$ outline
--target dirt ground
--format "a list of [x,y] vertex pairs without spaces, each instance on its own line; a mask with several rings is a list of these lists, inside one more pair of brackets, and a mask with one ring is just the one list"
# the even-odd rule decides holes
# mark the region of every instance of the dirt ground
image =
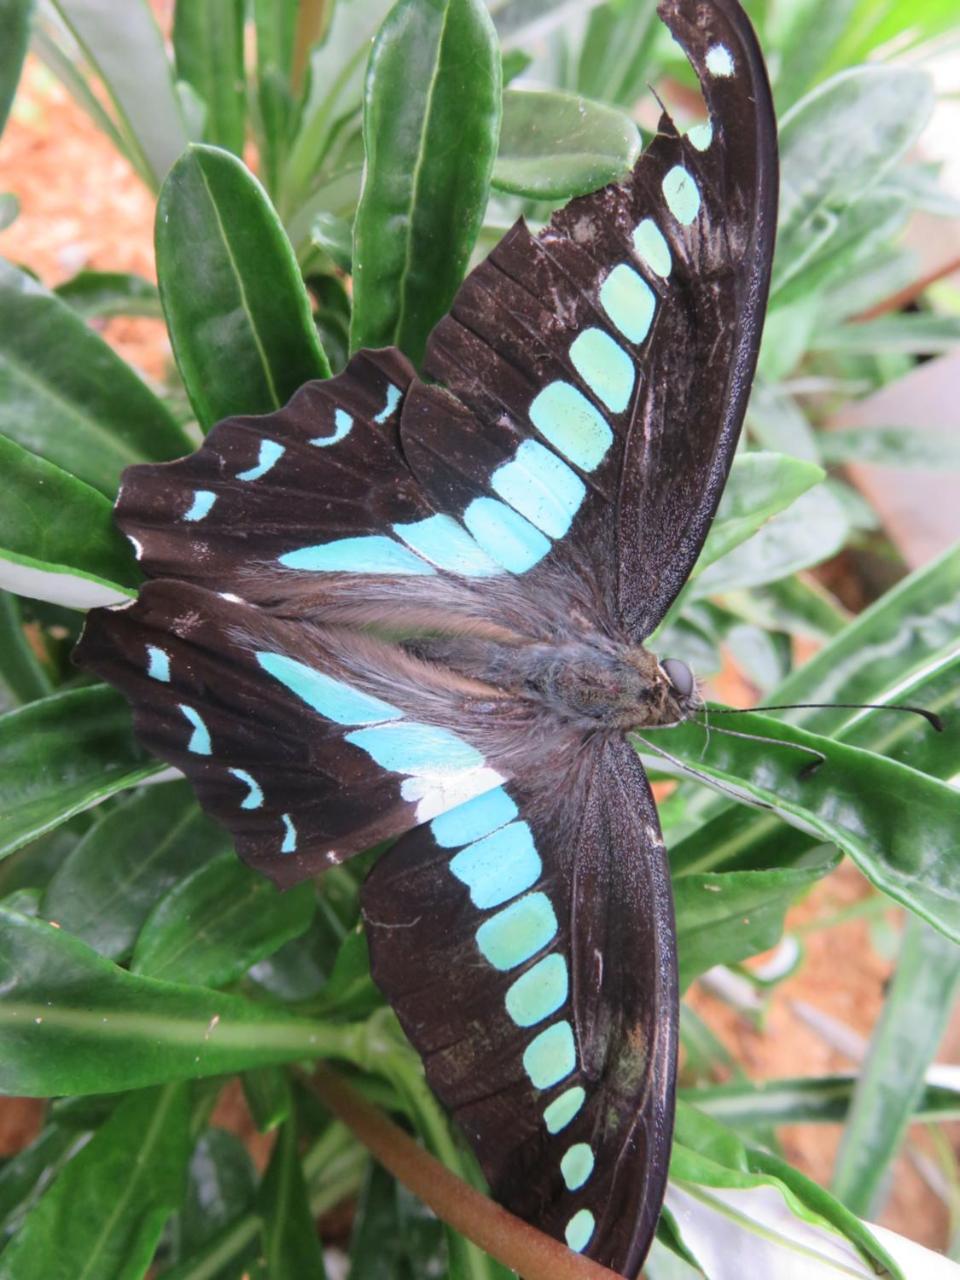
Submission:
[[[0,254],[30,267],[50,286],[85,268],[132,271],[154,279],[152,239],[153,197],[45,68],[31,62],[0,148],[0,192],[13,191],[21,201],[21,215],[0,237]],[[868,1035],[879,1010],[891,965],[872,948],[868,925],[859,919],[805,936],[806,958],[799,972],[776,990],[760,1031],[700,988],[692,993],[692,1002],[755,1080],[851,1069],[850,1061],[824,1043],[794,1011],[799,1001],[834,1017],[862,1036]],[[906,1160],[902,1160],[882,1221],[887,1225],[935,1248],[946,1245],[947,1219],[943,1207]],[[162,379],[172,357],[162,322],[143,319],[114,319],[101,328],[107,338],[147,379]],[[867,895],[867,886],[853,866],[845,864],[790,913],[790,926],[804,926],[828,918]],[[828,1182],[839,1134],[834,1126],[803,1126],[781,1133],[786,1157],[818,1181]],[[32,1138],[40,1117],[40,1103],[5,1098],[0,1101],[0,1156],[16,1151]],[[237,1091],[231,1093],[218,1111],[218,1120],[250,1136],[253,1131]],[[744,706],[754,695],[730,672],[719,694]],[[960,1026],[955,1025],[940,1057],[955,1061],[960,1047]]]

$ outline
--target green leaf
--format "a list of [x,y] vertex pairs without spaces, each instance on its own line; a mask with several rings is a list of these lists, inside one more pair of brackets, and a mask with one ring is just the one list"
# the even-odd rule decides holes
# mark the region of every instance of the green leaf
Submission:
[[195,0],[176,4],[174,16],[173,39],[177,76],[192,87],[206,107],[204,140],[242,156],[245,137],[245,79],[243,55],[244,17],[244,0]]
[[188,142],[164,47],[162,37],[146,0],[125,0],[119,9],[113,0],[54,0],[57,10],[65,20],[97,72],[116,109],[127,144],[137,153],[143,171],[150,176],[155,191],[173,163]]
[[26,703],[45,696],[53,691],[53,683],[47,669],[34,653],[25,631],[21,608],[17,597],[7,592],[0,592],[0,682],[18,703]]
[[74,1157],[27,1216],[19,1232],[0,1257],[0,1279],[14,1280],[141,1280],[151,1262],[164,1225],[181,1200],[188,1155],[189,1096],[184,1085],[169,1085],[162,1089],[137,1093],[125,1099],[84,1149]]
[[933,98],[929,77],[915,69],[873,66],[846,71],[818,87],[781,119],[779,135],[781,166],[780,222],[773,288],[779,288],[833,233],[838,213],[864,196],[894,165],[916,139],[932,112]]
[[158,291],[153,283],[141,276],[131,273],[83,270],[53,290],[59,298],[85,319],[101,319],[116,316],[143,316],[159,319],[163,314]]
[[442,1226],[431,1212],[378,1164],[372,1163],[370,1167],[358,1210],[350,1248],[351,1274],[361,1280],[414,1280],[418,1276],[447,1274],[447,1258]]
[[660,30],[657,14],[656,0],[615,0],[595,8],[590,17],[580,56],[577,87],[583,94],[630,107],[646,91],[650,77],[651,52]]
[[786,909],[796,897],[837,865],[837,857],[829,853],[810,865],[766,871],[751,871],[682,876],[674,882],[674,895],[681,990],[701,974],[716,965],[734,963],[773,947],[781,936]]
[[30,34],[34,4],[33,0],[0,0],[0,28],[3,32],[3,39],[0,43],[0,136],[3,131],[9,110],[17,88]]
[[724,595],[724,607],[746,620],[770,630],[802,635],[822,641],[828,641],[842,630],[850,619],[839,605],[819,583],[804,576],[795,576],[748,592],[729,592]]
[[639,131],[630,117],[611,107],[572,94],[545,90],[504,90],[503,115],[499,147],[491,181],[495,189],[536,199],[565,199],[590,192],[624,176],[633,167],[642,147]]
[[30,1145],[3,1161],[0,1167],[0,1250],[18,1232],[26,1215],[39,1200],[49,1184],[86,1143],[90,1137],[89,1132],[54,1122],[46,1125],[39,1135]]
[[177,1221],[177,1253],[179,1257],[189,1257],[202,1248],[247,1211],[253,1203],[257,1185],[256,1172],[245,1144],[232,1133],[216,1127],[205,1130],[199,1139],[190,1157],[186,1192]]
[[[746,802],[758,805],[818,842],[837,844],[876,886],[953,938],[960,938],[960,867],[950,852],[956,840],[956,791],[946,784],[886,758],[802,730],[754,712],[737,716],[737,732],[757,736],[747,739],[711,734],[706,742],[703,725],[690,723],[673,729],[659,730],[645,741],[680,758],[707,781],[742,794]],[[784,744],[795,743],[826,757],[814,774],[801,776],[812,758],[786,746],[770,746],[771,740]],[[702,871],[704,866],[673,858],[675,870]]]
[[960,988],[960,947],[916,919],[907,922],[895,972],[879,1020],[871,1036],[869,1051],[856,1085],[833,1176],[833,1191],[851,1210],[861,1216],[874,1216],[881,1207],[883,1184],[924,1091],[924,1076],[939,1046]]
[[259,119],[258,140],[265,186],[272,193],[276,193],[292,132],[295,110],[291,82],[298,7],[285,0],[254,0],[253,9],[256,30],[257,108]]
[[865,322],[826,328],[815,335],[810,348],[815,351],[828,351],[846,355],[864,355],[873,356],[881,354],[930,355],[949,352],[960,342],[960,316],[919,312],[893,314]]
[[[719,1085],[700,1085],[695,1089],[680,1090],[680,1096],[706,1114],[736,1130],[777,1127],[788,1124],[841,1123],[846,1119],[858,1077],[854,1075],[831,1075],[819,1077],[803,1077]],[[920,1091],[911,1116],[912,1122],[934,1122],[960,1119],[960,1088],[927,1083]]]
[[182,781],[148,787],[111,809],[90,828],[51,879],[42,900],[41,913],[113,960],[128,959],[142,925],[154,906],[178,883],[214,856],[232,847],[227,831],[200,812],[189,783]]
[[868,428],[852,428],[823,432],[821,436],[821,450],[824,460],[833,465],[843,465],[853,462],[902,468],[919,468],[935,470],[960,468],[960,445],[955,434],[913,427],[872,427]]
[[782,115],[819,77],[828,61],[838,40],[844,33],[857,0],[802,0],[801,4],[793,6],[788,27],[780,43],[779,54],[779,70],[775,80],[775,97],[778,113]]
[[309,880],[283,893],[262,875],[243,865],[231,850],[213,859],[174,886],[155,906],[138,936],[131,967],[133,972],[168,981],[215,987],[229,985],[253,965],[308,928],[315,909],[315,889]]
[[428,332],[445,313],[462,278],[484,215],[500,125],[501,103],[500,55],[492,23],[480,0],[401,0],[380,29],[369,63],[364,106],[365,179],[354,228],[354,308],[351,341],[353,348],[398,345],[413,361],[420,361]]
[[167,460],[181,456],[192,446],[165,407],[123,360],[69,307],[30,276],[0,261],[0,434],[59,467],[113,499],[122,469],[133,462]]
[[100,957],[84,943],[49,924],[0,909],[0,1090],[13,1095],[40,1096],[113,1092],[174,1080],[227,1074],[256,1067],[330,1055],[362,1059],[367,1047],[363,1030],[297,1018],[238,996],[136,976]]
[[291,1120],[282,1127],[261,1187],[259,1205],[263,1223],[263,1251],[269,1280],[321,1280],[326,1274],[322,1252],[312,1217],[298,1151],[296,1127]]
[[1,192],[0,197],[0,232],[8,229],[16,220],[20,213],[20,201],[16,194],[9,192]]
[[0,717],[0,854],[9,853],[118,791],[131,786],[161,769],[161,765],[134,742],[128,705],[116,692],[100,685],[51,695]]
[[16,593],[76,608],[125,602],[140,577],[132,551],[113,525],[111,503],[102,494],[55,466],[0,435],[0,467],[5,483],[4,503],[0,504],[0,585]]
[[329,376],[329,367],[315,332],[309,302],[290,244],[264,190],[240,160],[223,150],[194,145],[176,163],[161,191],[157,214],[156,245],[160,292],[176,359],[198,420],[205,429],[228,415],[266,413],[281,407],[305,381]]
[[291,1112],[292,1098],[287,1073],[280,1067],[266,1067],[245,1072],[242,1081],[246,1101],[259,1131],[265,1133],[272,1131],[289,1118]]

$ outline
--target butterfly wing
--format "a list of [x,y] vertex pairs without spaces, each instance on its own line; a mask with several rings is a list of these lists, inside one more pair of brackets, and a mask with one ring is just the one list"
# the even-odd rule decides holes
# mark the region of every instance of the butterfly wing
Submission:
[[379,861],[363,887],[363,909],[374,975],[424,1060],[429,1081],[472,1141],[497,1199],[518,1214],[624,1275],[637,1273],[659,1217],[670,1147],[676,1043],[676,985],[670,883],[652,795],[635,753],[621,737],[556,743],[571,762],[564,776],[538,788],[535,766],[510,782],[408,834]]
[[777,203],[776,125],[762,57],[749,23],[735,0],[664,0],[659,11],[690,59],[702,82],[710,123],[680,137],[668,116],[628,179],[566,205],[537,237],[519,222],[467,280],[429,342],[425,370],[450,390],[413,386],[402,424],[403,449],[427,490],[449,510],[469,510],[479,490],[505,499],[555,542],[550,560],[563,559],[578,577],[588,572],[608,610],[637,641],[652,632],[690,572],[717,506],[737,442],[758,351],[772,259]]

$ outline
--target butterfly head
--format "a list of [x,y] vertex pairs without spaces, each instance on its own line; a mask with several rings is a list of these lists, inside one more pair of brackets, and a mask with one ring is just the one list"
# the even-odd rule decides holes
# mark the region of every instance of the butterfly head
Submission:
[[658,663],[656,704],[662,717],[656,723],[666,725],[684,721],[704,705],[694,673],[685,661],[675,658],[666,658]]

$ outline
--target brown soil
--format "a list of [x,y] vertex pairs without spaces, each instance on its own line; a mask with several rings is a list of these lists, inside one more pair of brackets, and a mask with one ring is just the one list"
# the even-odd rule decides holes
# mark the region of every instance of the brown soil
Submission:
[[[0,238],[0,254],[30,266],[49,285],[57,284],[83,267],[136,272],[154,279],[152,241],[153,197],[59,85],[41,66],[31,61],[0,148],[0,191],[15,191],[23,206],[20,217]],[[805,1001],[867,1036],[878,1013],[891,965],[873,951],[866,923],[852,921],[806,937],[806,959],[800,970],[774,993],[761,1032],[699,988],[690,999],[754,1079],[849,1069],[850,1062],[829,1048],[796,1016],[791,1002]],[[946,1216],[939,1202],[905,1160],[901,1162],[882,1222],[935,1248],[946,1243]],[[112,320],[101,329],[121,354],[149,377],[161,379],[169,366],[170,352],[163,326],[158,320]],[[845,864],[790,913],[789,925],[809,924],[863,898],[869,889],[853,867]],[[830,1127],[807,1126],[790,1129],[781,1134],[787,1158],[820,1182],[828,1182],[839,1133]],[[30,1140],[40,1122],[41,1104],[30,1100],[0,1099],[0,1156],[18,1149]],[[261,1167],[270,1144],[255,1133],[238,1088],[231,1085],[218,1107],[216,1119],[248,1140]],[[722,683],[722,696],[743,706],[754,694],[730,669]],[[948,1039],[954,1061],[960,1044],[960,1025]]]

